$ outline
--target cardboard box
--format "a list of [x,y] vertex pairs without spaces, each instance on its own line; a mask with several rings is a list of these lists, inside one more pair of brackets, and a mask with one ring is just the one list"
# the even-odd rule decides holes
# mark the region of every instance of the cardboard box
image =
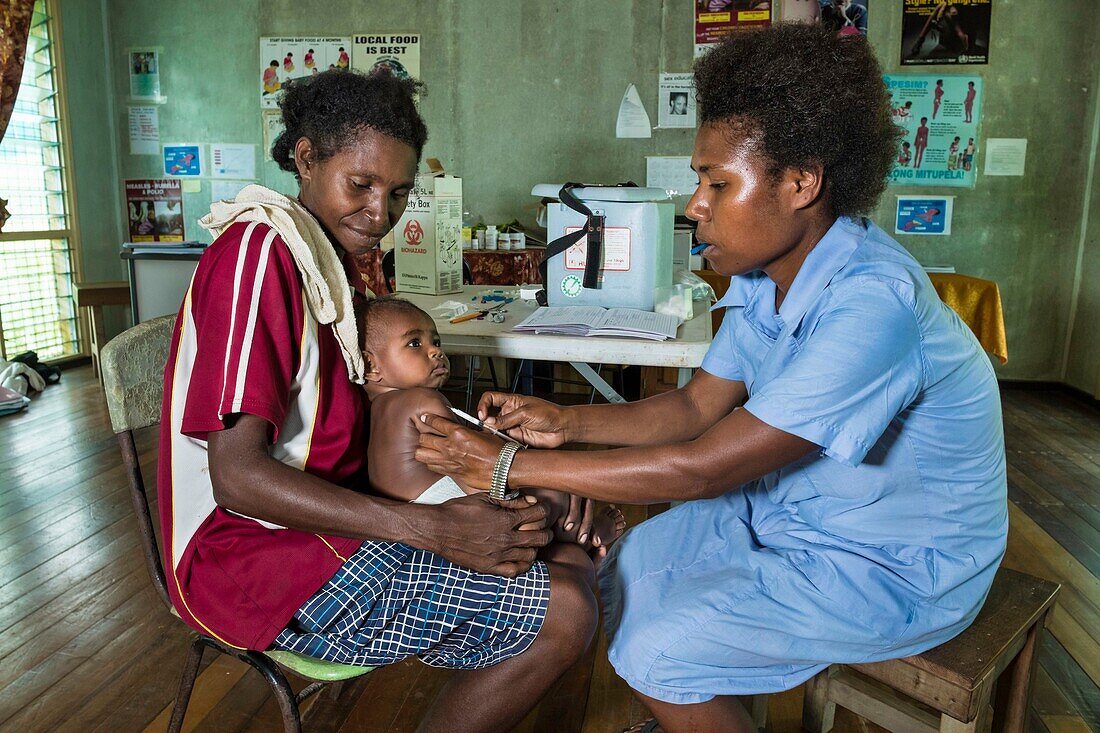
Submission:
[[462,262],[461,239],[462,215],[462,187],[460,178],[446,175],[436,161],[428,160],[433,172],[418,175],[405,212],[394,229],[396,285],[397,291],[432,295],[459,292],[462,287]]
[[692,244],[693,234],[693,229],[686,227],[675,227],[673,233],[673,271],[674,277],[677,272],[690,269],[690,252]]

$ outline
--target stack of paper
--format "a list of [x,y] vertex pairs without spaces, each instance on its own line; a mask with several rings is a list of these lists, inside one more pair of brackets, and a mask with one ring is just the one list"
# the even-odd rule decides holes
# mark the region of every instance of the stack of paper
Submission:
[[0,416],[17,412],[23,409],[26,405],[30,403],[29,399],[15,391],[5,387],[0,387]]
[[152,241],[148,242],[125,242],[122,246],[126,249],[146,248],[161,249],[170,249],[189,248],[193,247],[204,248],[207,244],[197,241]]
[[653,340],[674,339],[681,321],[673,316],[634,309],[619,308],[607,309],[596,306],[574,306],[570,307],[546,307],[537,309],[532,315],[514,327],[513,331],[566,335],[641,338]]
[[133,254],[192,253],[201,253],[208,245],[202,242],[194,241],[168,242],[160,241],[153,242],[126,242],[122,244],[123,249]]

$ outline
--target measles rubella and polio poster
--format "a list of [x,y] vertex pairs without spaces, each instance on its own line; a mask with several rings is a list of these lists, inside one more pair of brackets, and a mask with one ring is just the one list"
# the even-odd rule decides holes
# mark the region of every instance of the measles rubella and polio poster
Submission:
[[261,107],[266,108],[277,108],[278,93],[287,82],[293,79],[315,75],[331,68],[349,69],[351,61],[351,37],[260,37],[260,71]]
[[127,208],[128,234],[130,242],[182,242],[184,238],[183,209],[181,181],[177,179],[129,179],[124,182]]
[[977,168],[976,158],[980,145],[977,131],[983,97],[982,79],[978,76],[958,75],[886,75],[885,79],[891,102],[893,120],[905,130],[890,178],[891,184],[960,187],[973,187]]

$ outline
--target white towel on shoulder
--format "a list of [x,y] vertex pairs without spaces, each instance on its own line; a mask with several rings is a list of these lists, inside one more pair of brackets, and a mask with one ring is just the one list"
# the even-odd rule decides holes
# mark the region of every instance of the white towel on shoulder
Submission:
[[265,187],[254,184],[242,189],[234,200],[214,201],[209,213],[198,222],[216,237],[235,222],[260,222],[273,228],[285,242],[301,274],[307,302],[314,317],[322,324],[331,324],[346,364],[350,380],[362,384],[365,378],[365,362],[358,345],[358,335],[352,307],[352,292],[340,256],[315,217],[297,201]]

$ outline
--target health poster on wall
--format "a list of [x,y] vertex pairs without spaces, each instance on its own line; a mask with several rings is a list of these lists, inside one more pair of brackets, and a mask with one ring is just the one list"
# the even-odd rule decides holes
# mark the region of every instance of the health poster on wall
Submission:
[[181,181],[177,179],[141,179],[124,181],[126,199],[129,242],[182,242],[184,238],[184,226]]
[[729,32],[768,25],[771,23],[773,0],[695,0],[694,7],[695,48],[694,55],[697,59]]
[[952,64],[988,64],[990,37],[991,0],[904,0],[903,7],[901,65]]
[[361,33],[353,36],[352,68],[368,74],[377,69],[386,69],[398,78],[420,78],[420,35],[404,33]]
[[190,143],[179,143],[177,144],[164,144],[163,149],[163,169],[166,176],[195,178],[204,175],[204,167],[202,163],[201,145]]
[[861,34],[866,35],[868,26],[869,12],[868,6],[869,0],[784,0],[781,5],[782,20],[823,24],[831,28],[841,35]]
[[658,128],[696,128],[696,104],[691,73],[663,73],[659,75],[658,100]]
[[890,178],[891,184],[963,187],[973,187],[977,168],[975,157],[979,149],[978,126],[982,101],[982,79],[976,76],[954,75],[887,75],[885,79],[890,95],[894,121],[906,130]]
[[928,196],[906,195],[897,197],[895,234],[930,235],[951,235],[954,196]]
[[284,127],[280,110],[277,109],[273,110],[265,110],[261,113],[264,154],[265,160],[273,160],[272,153],[272,148],[275,141],[283,131]]
[[350,68],[351,37],[260,37],[260,67],[261,107],[266,108],[276,108],[278,93],[289,80],[315,75],[331,68]]
[[159,63],[159,51],[154,48],[136,48],[128,50],[129,66],[130,96],[133,100],[160,102],[164,101],[161,94]]

